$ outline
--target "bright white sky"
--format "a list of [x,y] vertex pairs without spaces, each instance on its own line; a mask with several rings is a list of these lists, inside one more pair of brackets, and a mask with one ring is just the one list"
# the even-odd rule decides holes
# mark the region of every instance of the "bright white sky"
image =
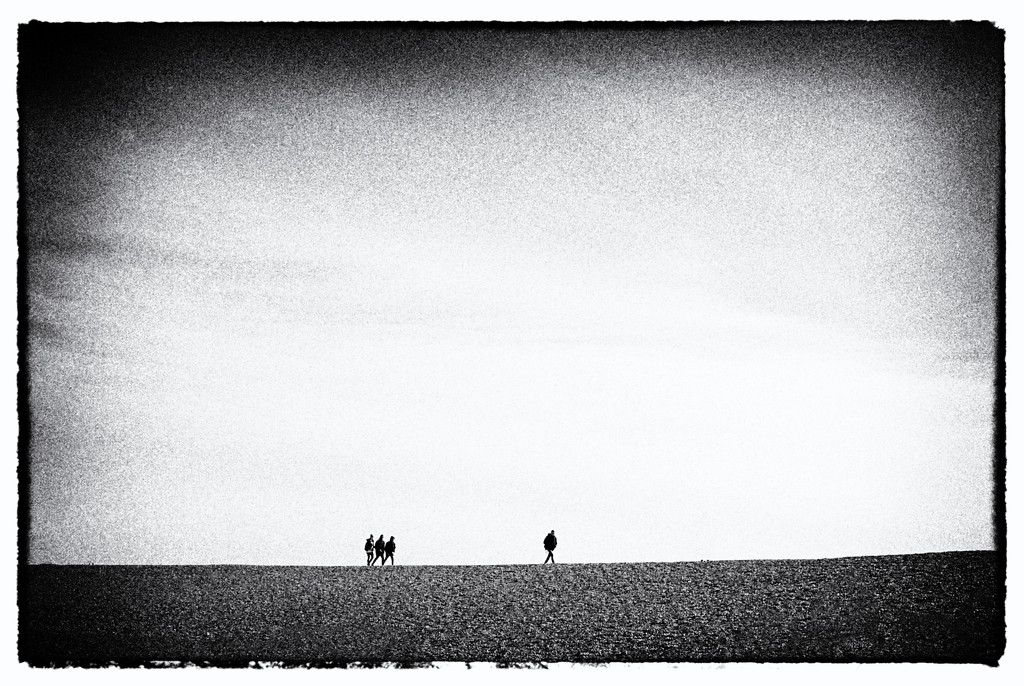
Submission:
[[[544,533],[556,529],[559,562],[811,557],[991,548],[995,240],[998,192],[998,126],[986,117],[996,107],[971,73],[921,68],[915,49],[870,50],[860,35],[821,37],[818,54],[787,54],[778,38],[710,32],[644,39],[525,36],[430,46],[425,64],[384,55],[347,70],[287,58],[271,72],[209,58],[160,80],[141,67],[125,89],[144,87],[178,108],[151,121],[127,114],[102,124],[89,170],[104,189],[66,212],[50,209],[58,246],[29,254],[33,428],[31,558],[32,562],[359,564],[367,535],[396,536],[399,564],[540,563]],[[45,177],[51,157],[30,157]]]

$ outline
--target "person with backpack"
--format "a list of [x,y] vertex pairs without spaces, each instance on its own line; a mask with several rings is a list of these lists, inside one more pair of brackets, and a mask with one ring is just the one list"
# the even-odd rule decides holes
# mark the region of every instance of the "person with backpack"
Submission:
[[382,534],[378,539],[374,545],[375,556],[371,564],[375,564],[377,558],[382,560],[382,567],[384,563],[385,547],[385,543]]
[[545,565],[550,558],[551,564],[556,564],[553,556],[553,552],[557,545],[557,538],[553,529],[544,539],[544,547],[548,554],[544,562]]
[[394,567],[394,559],[393,555],[396,549],[396,545],[394,540],[394,536],[391,536],[388,542],[385,544],[384,549],[386,555],[382,563],[382,567],[389,558],[391,561]]
[[374,546],[374,541],[372,535],[366,540],[364,546],[364,550],[366,554],[367,558],[367,566],[371,565],[373,560]]

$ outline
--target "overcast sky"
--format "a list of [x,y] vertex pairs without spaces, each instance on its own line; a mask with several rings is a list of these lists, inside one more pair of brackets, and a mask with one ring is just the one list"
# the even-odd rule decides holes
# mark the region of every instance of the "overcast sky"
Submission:
[[367,535],[396,536],[399,564],[540,563],[544,534],[556,530],[559,562],[809,557],[992,548],[993,394],[1002,110],[1001,34],[980,24],[801,24],[591,30],[578,26],[551,30],[194,26],[38,26],[21,29],[22,241],[31,413],[30,556],[31,562],[359,564]]

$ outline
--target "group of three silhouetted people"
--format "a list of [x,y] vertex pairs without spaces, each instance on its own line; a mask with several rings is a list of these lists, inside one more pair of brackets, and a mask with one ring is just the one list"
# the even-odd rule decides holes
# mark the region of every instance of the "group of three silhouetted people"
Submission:
[[367,565],[372,566],[378,558],[380,560],[383,567],[385,563],[389,558],[394,566],[394,554],[396,547],[393,535],[386,544],[382,534],[375,543],[372,534],[366,541],[364,547],[367,557]]

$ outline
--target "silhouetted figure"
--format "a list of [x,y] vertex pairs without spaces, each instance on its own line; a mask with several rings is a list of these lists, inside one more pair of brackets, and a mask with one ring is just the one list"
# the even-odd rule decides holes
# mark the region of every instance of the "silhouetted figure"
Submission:
[[375,564],[377,558],[382,560],[382,567],[384,563],[385,547],[385,543],[382,534],[376,542],[374,546],[375,552],[375,558],[371,564]]
[[553,565],[555,562],[553,552],[557,545],[557,538],[553,529],[544,539],[544,547],[548,554],[544,562],[545,565],[549,559]]
[[371,565],[373,560],[374,546],[374,541],[372,535],[366,540],[364,547],[364,551],[366,552],[367,560],[367,566]]
[[396,545],[393,536],[391,536],[388,542],[385,544],[384,549],[386,555],[382,563],[382,567],[389,558],[391,561],[393,567],[394,564],[394,559],[393,555],[396,549]]

